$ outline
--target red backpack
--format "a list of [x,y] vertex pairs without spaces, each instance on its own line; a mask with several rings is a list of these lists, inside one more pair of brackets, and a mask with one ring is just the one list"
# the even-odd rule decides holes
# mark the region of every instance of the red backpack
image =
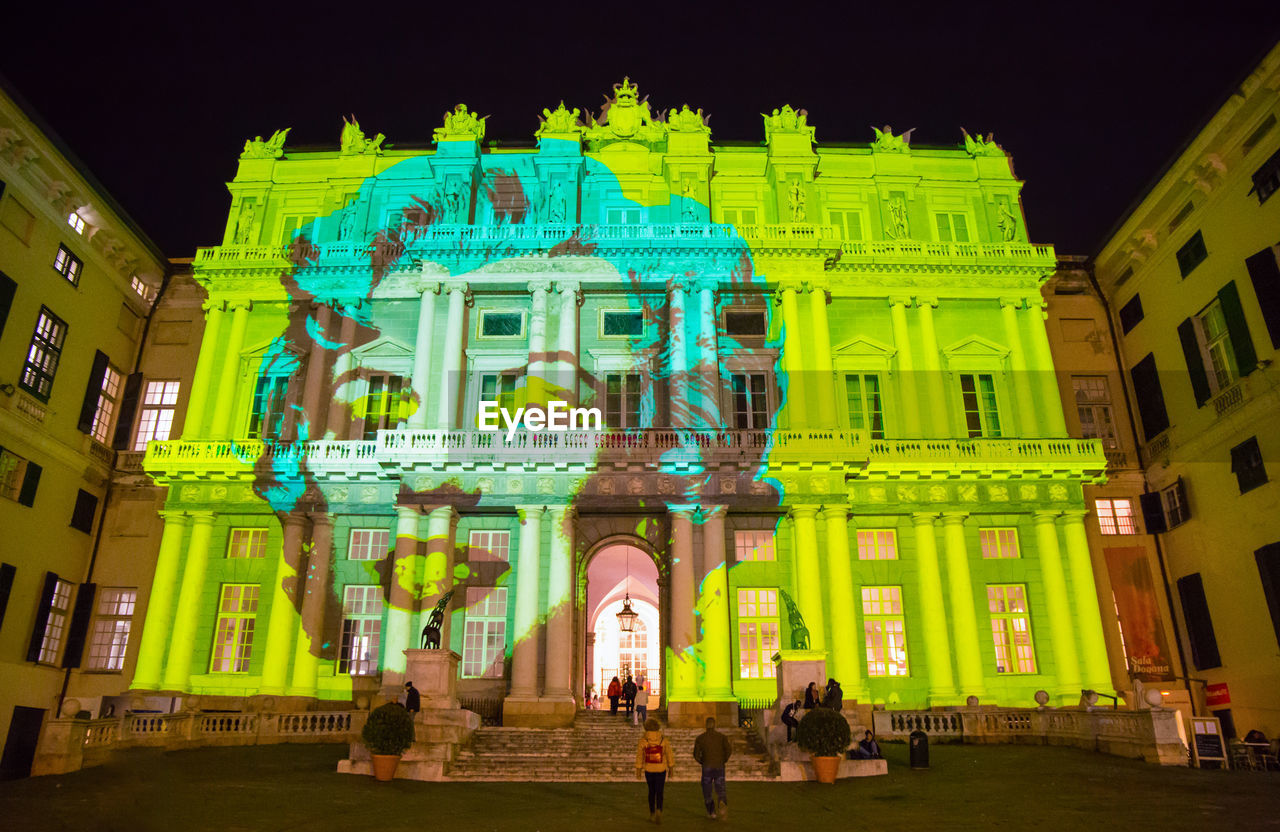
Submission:
[[646,764],[660,764],[664,762],[663,747],[661,741],[657,744],[646,744],[644,751],[644,760]]

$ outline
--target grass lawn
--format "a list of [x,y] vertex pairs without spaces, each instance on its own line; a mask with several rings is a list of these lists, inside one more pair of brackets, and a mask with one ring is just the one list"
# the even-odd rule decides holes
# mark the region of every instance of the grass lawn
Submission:
[[[131,832],[202,830],[416,830],[493,830],[613,832],[649,829],[644,784],[518,783],[437,784],[401,781],[381,785],[368,778],[333,773],[344,746],[278,746],[172,751],[137,750],[108,765],[63,776],[0,783],[0,828],[7,830],[127,830]],[[730,827],[741,830],[958,830],[981,829],[1035,830],[1184,829],[1259,829],[1280,827],[1280,775],[1163,768],[1067,748],[1008,746],[933,746],[930,771],[910,771],[904,745],[886,744],[891,773],[886,777],[839,781],[834,787],[807,783],[729,783]],[[664,829],[705,829],[717,826],[704,817],[698,784],[680,783],[667,787]]]

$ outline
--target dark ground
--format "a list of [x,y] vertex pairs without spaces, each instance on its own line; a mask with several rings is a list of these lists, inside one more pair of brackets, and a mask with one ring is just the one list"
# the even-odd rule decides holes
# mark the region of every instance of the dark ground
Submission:
[[[333,773],[345,746],[281,746],[173,751],[134,750],[112,764],[68,775],[0,783],[0,828],[14,832],[30,830],[226,830],[487,830],[592,830],[596,832],[649,829],[643,784],[518,783],[440,784],[399,781],[381,785],[370,778]],[[730,815],[726,825],[739,830],[950,830],[985,829],[1034,830],[1181,829],[1260,829],[1280,827],[1280,775],[1167,768],[1065,748],[1002,746],[933,746],[930,771],[909,770],[903,745],[887,745],[891,773],[886,777],[839,781],[834,787],[808,783],[729,783]],[[716,829],[704,816],[697,784],[681,783],[668,787],[663,829]]]

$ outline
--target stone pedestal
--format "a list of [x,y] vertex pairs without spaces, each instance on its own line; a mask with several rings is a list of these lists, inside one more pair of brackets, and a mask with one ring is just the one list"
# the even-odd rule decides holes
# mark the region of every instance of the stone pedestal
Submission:
[[563,728],[572,726],[577,710],[577,703],[572,696],[562,697],[522,697],[509,695],[503,700],[503,727],[540,728]]
[[700,729],[704,728],[706,717],[715,717],[717,726],[734,727],[738,726],[738,700],[728,701],[674,701],[669,703],[667,709],[667,722],[670,727]]
[[[422,710],[445,709],[457,709],[459,705],[457,695],[457,674],[460,655],[445,649],[409,649],[403,651],[406,658],[406,670],[404,681],[413,683],[420,693]],[[402,688],[398,695],[403,696]]]
[[816,682],[820,690],[824,690],[828,678],[826,674],[826,652],[810,650],[783,650],[774,656],[778,699],[777,706],[779,710],[795,700],[803,701],[806,688],[810,682]]

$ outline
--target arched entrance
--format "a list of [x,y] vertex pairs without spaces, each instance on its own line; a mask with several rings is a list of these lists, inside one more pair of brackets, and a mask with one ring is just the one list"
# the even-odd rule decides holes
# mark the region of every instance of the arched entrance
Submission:
[[[584,611],[585,653],[583,657],[583,683],[589,697],[593,692],[607,705],[604,694],[611,678],[615,675],[624,680],[629,672],[637,683],[644,679],[652,697],[661,695],[662,647],[661,596],[657,567],[649,553],[630,543],[620,541],[607,543],[595,551],[587,564]],[[638,617],[632,632],[623,632],[617,614],[622,611],[627,596]],[[653,699],[650,707],[658,707],[658,701]]]

